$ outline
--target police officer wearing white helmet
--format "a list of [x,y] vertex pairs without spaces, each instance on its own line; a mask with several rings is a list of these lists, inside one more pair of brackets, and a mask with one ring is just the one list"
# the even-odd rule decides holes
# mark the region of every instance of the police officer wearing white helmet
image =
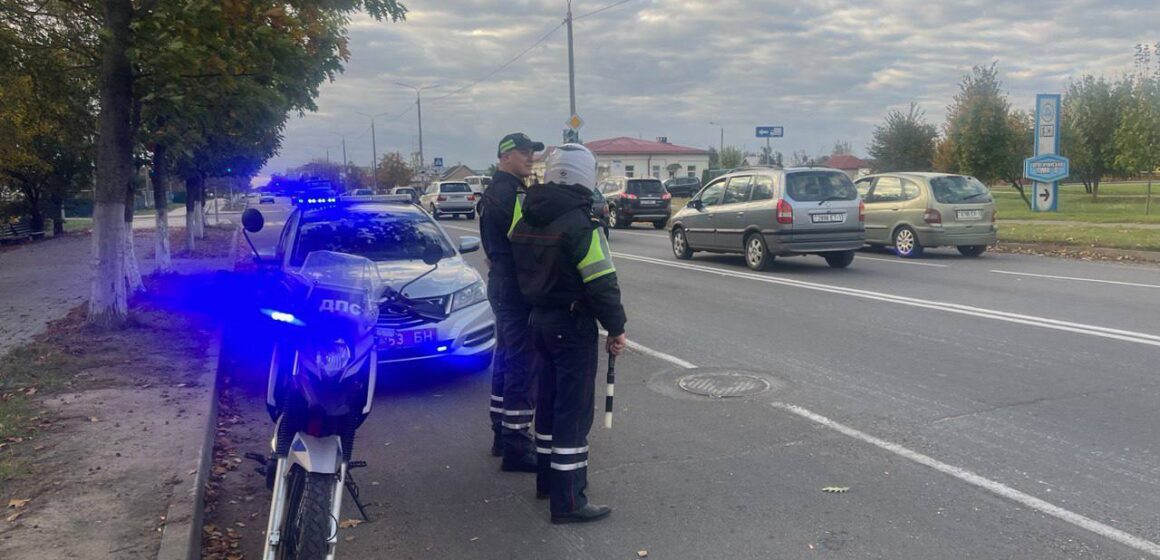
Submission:
[[598,366],[599,340],[597,321],[608,331],[606,350],[616,356],[626,347],[625,325],[626,318],[610,250],[598,224],[590,218],[591,194],[596,180],[596,161],[592,153],[580,144],[563,144],[550,153],[546,161],[545,184],[530,187],[511,237],[518,284],[525,301],[532,306],[531,323],[536,355],[533,368],[539,384],[535,420],[537,462],[537,498],[549,498],[552,523],[590,522],[607,517],[612,508],[589,503],[586,494],[589,449],[587,439],[593,420],[596,376]]

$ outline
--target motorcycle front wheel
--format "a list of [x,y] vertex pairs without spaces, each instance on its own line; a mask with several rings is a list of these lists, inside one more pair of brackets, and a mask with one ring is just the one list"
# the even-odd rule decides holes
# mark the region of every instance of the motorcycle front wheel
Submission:
[[336,478],[333,474],[310,473],[295,464],[288,475],[288,506],[281,530],[282,540],[277,557],[281,560],[324,560],[329,552],[329,540],[333,530],[331,521],[331,504]]

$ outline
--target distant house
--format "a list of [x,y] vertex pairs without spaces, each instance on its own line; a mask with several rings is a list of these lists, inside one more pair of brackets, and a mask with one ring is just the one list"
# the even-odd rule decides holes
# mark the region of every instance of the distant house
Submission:
[[825,165],[828,167],[840,170],[844,172],[852,179],[857,179],[872,172],[871,164],[867,161],[848,154],[840,154],[842,155],[831,156],[827,161]]
[[[583,144],[596,155],[598,168],[598,179],[608,176],[651,177],[663,180],[673,177],[700,177],[702,172],[709,167],[709,151],[700,149],[672,144],[664,136],[654,141],[628,137],[617,137],[608,139],[594,140]],[[554,148],[550,147],[537,156],[533,165],[534,177],[544,177],[544,159]]]
[[461,181],[470,176],[479,174],[465,165],[460,164],[449,168],[440,176],[438,180],[443,181]]

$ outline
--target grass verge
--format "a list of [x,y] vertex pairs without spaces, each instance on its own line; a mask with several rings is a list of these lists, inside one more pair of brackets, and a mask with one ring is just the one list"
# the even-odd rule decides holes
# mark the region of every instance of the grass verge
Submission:
[[1023,201],[1015,190],[1009,187],[994,186],[993,192],[1000,219],[1012,219],[1045,221],[1060,220],[1099,223],[1160,223],[1160,181],[1153,184],[1153,194],[1150,214],[1145,214],[1146,207],[1145,188],[1143,184],[1128,183],[1103,186],[1099,198],[1093,199],[1083,191],[1082,185],[1065,185],[1060,188],[1059,212],[1033,212]]
[[999,224],[999,238],[1001,242],[1040,243],[1085,247],[1097,247],[1134,250],[1160,251],[1160,232],[1155,230],[1119,228],[1095,226],[1052,225],[1046,224]]

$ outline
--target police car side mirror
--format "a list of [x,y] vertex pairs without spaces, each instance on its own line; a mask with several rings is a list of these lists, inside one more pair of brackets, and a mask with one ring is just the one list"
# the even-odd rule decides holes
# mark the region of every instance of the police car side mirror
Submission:
[[248,232],[255,233],[261,230],[264,226],[264,217],[259,210],[252,208],[248,208],[243,212],[242,221],[244,229]]
[[459,252],[464,254],[474,252],[480,250],[481,242],[480,238],[471,236],[465,236],[460,239],[459,248]]

